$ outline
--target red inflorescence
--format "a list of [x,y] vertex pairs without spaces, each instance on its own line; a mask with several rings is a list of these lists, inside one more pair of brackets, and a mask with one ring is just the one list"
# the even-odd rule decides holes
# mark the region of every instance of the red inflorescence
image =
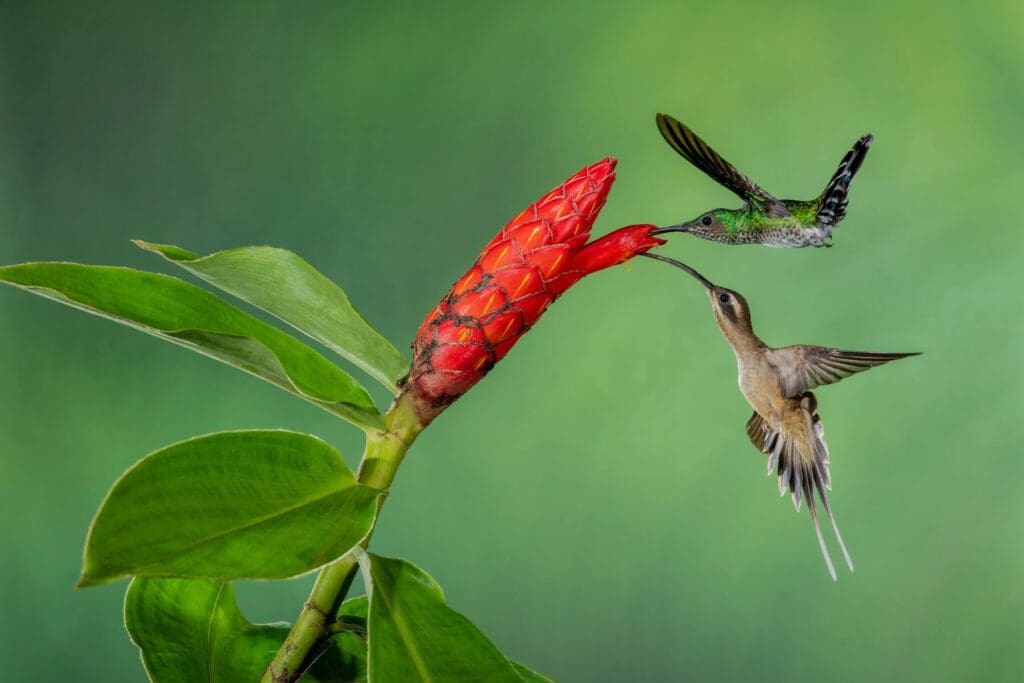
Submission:
[[426,423],[480,380],[503,357],[558,296],[585,275],[625,261],[665,242],[649,234],[656,225],[627,226],[589,244],[590,230],[605,201],[614,178],[615,159],[608,158],[578,172],[509,222],[485,248],[474,264],[423,322],[413,345],[413,366],[404,390],[412,393],[417,411]]

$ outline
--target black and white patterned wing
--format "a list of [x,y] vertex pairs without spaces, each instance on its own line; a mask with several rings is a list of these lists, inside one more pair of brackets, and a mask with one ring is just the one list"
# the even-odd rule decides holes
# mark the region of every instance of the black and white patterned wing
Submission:
[[656,118],[659,130],[666,141],[682,156],[719,183],[765,214],[781,217],[788,217],[792,215],[784,203],[765,191],[717,153],[688,127],[669,115],[659,113]]

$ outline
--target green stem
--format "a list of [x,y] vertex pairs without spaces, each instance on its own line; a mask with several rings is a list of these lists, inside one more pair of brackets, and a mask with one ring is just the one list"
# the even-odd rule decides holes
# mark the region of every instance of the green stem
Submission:
[[[302,668],[305,658],[316,643],[331,631],[330,624],[354,579],[357,568],[357,561],[354,554],[349,552],[321,570],[308,599],[284,642],[261,679],[261,683],[289,683]],[[386,432],[368,432],[365,451],[356,477],[361,483],[387,492],[409,447],[423,427],[406,397],[400,394],[385,418]],[[370,540],[372,530],[360,544],[365,550]],[[378,517],[386,496],[380,496],[377,505]]]

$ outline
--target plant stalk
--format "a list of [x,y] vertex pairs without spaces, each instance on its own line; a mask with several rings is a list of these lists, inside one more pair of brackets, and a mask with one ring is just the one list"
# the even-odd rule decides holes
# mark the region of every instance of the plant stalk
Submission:
[[[259,683],[290,683],[303,669],[304,661],[315,644],[330,633],[334,614],[344,599],[354,579],[358,565],[354,554],[349,552],[322,569],[307,600],[284,642],[261,678]],[[368,432],[366,446],[357,475],[359,483],[383,490],[385,494],[378,498],[376,515],[378,516],[392,482],[410,445],[423,428],[407,394],[399,394],[385,418],[386,431]],[[368,546],[373,529],[359,544],[364,549]]]

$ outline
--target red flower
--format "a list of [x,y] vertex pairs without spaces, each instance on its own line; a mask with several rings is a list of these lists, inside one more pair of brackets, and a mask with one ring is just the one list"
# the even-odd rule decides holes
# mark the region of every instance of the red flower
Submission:
[[552,301],[585,275],[620,263],[665,242],[648,234],[657,226],[637,225],[622,228],[587,245],[591,228],[606,199],[614,178],[615,159],[607,158],[578,172],[510,221],[486,247],[470,269],[422,323],[413,346],[413,365],[403,391],[411,393],[418,414],[425,424],[475,384],[495,365],[536,321]]

